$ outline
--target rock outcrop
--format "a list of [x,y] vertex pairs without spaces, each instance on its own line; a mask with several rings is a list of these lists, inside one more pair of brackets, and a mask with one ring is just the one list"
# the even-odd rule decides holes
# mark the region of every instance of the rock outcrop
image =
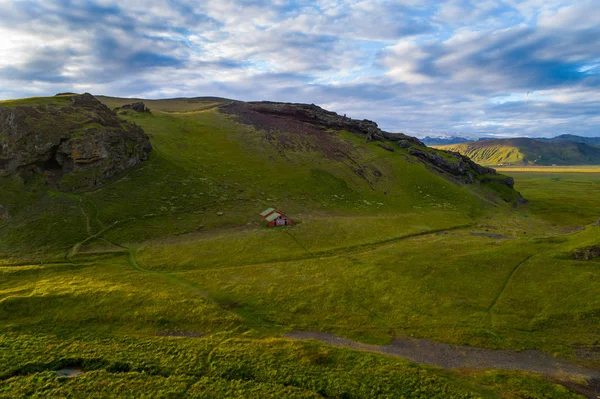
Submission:
[[[324,109],[313,104],[280,103],[274,102],[233,102],[220,108],[221,112],[228,114],[235,115],[241,123],[253,125],[257,128],[269,131],[288,131],[305,132],[318,130],[323,131],[339,131],[343,130],[364,136],[365,141],[378,141],[381,148],[393,152],[395,147],[400,149],[413,159],[423,162],[426,166],[447,177],[465,184],[478,184],[492,182],[513,189],[514,181],[511,177],[500,175],[492,168],[484,167],[457,153],[433,149],[426,146],[418,139],[401,133],[392,133],[381,130],[375,122],[368,120],[356,120]],[[514,198],[504,198],[508,201],[526,202],[519,193],[514,192]]]
[[146,159],[152,148],[148,137],[139,126],[118,120],[116,114],[90,94],[86,94],[69,97],[59,106],[51,102],[47,104],[29,105],[0,106],[0,176],[13,173],[26,174],[36,173],[45,175],[49,183],[65,189],[88,187],[94,186],[119,173],[135,166],[141,161]]
[[589,260],[600,257],[600,245],[595,245],[597,246],[591,246],[580,248],[574,251],[573,251],[572,255],[574,259],[581,260]]
[[[422,148],[410,147],[408,153],[448,173],[461,179],[464,183],[471,184],[475,182],[475,176],[484,174],[497,175],[496,170],[491,168],[482,166],[474,162],[467,157],[455,152],[433,150],[426,147]],[[507,177],[505,184],[512,189],[514,182],[513,178]]]
[[345,130],[351,132],[365,135],[366,141],[386,141],[390,135],[395,140],[407,139],[408,140],[415,140],[419,143],[417,139],[403,134],[392,134],[382,131],[375,122],[366,119],[360,120],[350,118],[346,116],[342,116],[334,112],[326,110],[314,104],[285,103],[269,102],[235,102],[227,106],[221,108],[222,112],[237,114],[251,111],[265,115],[271,115],[279,117],[284,117],[311,124],[325,129],[338,130]]
[[135,102],[135,103],[123,105],[123,106],[115,108],[115,111],[124,110],[131,110],[136,112],[140,112],[151,113],[150,109],[146,106],[144,102]]

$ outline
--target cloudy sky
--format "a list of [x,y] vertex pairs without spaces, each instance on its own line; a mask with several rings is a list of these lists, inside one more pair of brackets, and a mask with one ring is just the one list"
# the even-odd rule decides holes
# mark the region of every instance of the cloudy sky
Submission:
[[0,0],[0,100],[70,91],[143,98],[219,96],[243,100],[267,100],[314,103],[352,117],[373,119],[387,130],[418,135],[443,134],[522,136],[549,136],[566,133],[600,137],[600,1],[514,0],[495,1],[481,0],[417,1],[355,0],[118,0]]

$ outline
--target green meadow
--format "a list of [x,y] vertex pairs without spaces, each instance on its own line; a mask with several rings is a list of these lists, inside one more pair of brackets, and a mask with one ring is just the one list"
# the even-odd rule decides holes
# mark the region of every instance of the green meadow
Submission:
[[[348,132],[331,132],[332,141],[351,149],[352,160],[368,172],[359,177],[345,161],[332,161],[317,151],[280,151],[259,131],[217,111],[223,99],[146,101],[152,114],[124,113],[122,117],[145,128],[155,148],[147,162],[91,191],[56,192],[48,189],[41,180],[0,177],[0,202],[12,216],[0,222],[0,397],[37,397],[360,398],[581,398],[554,380],[523,371],[444,369],[415,364],[400,358],[286,338],[291,331],[330,332],[362,343],[387,344],[397,337],[410,337],[490,349],[537,350],[598,371],[600,360],[596,353],[600,331],[600,260],[576,261],[571,254],[580,248],[600,244],[599,208],[600,172],[506,170],[529,203],[514,205],[493,197],[489,189],[456,184],[410,160],[401,148],[391,153]],[[276,207],[294,220],[294,226],[268,229],[258,214],[267,207]],[[112,108],[132,101],[98,97]],[[81,370],[79,376],[61,377],[55,372],[62,369]]]

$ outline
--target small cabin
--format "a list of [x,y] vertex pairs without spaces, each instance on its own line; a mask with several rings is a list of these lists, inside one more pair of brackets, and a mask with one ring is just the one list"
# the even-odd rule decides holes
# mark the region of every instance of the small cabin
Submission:
[[282,213],[273,208],[269,208],[260,213],[260,216],[268,222],[268,227],[274,227],[291,225],[292,223],[290,219]]

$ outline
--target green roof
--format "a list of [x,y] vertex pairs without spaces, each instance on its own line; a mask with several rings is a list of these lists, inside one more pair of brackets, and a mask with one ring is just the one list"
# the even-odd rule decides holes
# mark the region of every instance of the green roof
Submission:
[[273,213],[267,217],[266,218],[267,221],[270,222],[276,219],[281,216],[281,214],[276,212]]
[[276,210],[273,208],[269,208],[260,213],[260,215],[264,217],[268,215],[270,213]]

